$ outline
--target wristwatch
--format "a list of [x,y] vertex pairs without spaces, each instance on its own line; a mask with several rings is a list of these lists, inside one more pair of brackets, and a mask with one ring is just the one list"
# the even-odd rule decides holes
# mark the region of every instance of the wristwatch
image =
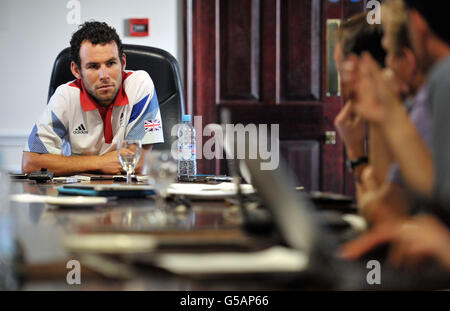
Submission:
[[367,156],[363,156],[355,159],[348,159],[347,161],[347,165],[350,171],[352,172],[360,165],[364,164],[368,164],[368,158]]

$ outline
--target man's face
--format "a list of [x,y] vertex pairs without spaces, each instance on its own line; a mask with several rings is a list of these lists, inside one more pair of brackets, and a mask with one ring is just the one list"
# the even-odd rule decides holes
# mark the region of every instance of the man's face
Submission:
[[350,98],[352,93],[353,93],[353,89],[354,83],[350,82],[350,83],[346,82],[345,83],[343,79],[344,73],[344,64],[346,60],[344,56],[344,54],[342,50],[342,46],[340,42],[338,42],[335,46],[333,57],[335,62],[336,67],[340,77],[340,82],[341,92],[344,99],[345,100],[349,99]]
[[432,64],[432,60],[429,56],[427,52],[426,45],[426,39],[427,35],[426,28],[424,24],[425,23],[423,19],[417,11],[413,10],[409,10],[408,17],[408,28],[414,54],[416,58],[417,63],[422,72],[427,73]]
[[96,101],[101,106],[106,107],[110,105],[114,100],[122,83],[122,72],[125,67],[125,54],[120,60],[117,44],[113,41],[109,43],[93,45],[90,41],[86,40],[82,42],[79,53],[81,62],[81,69],[74,63],[72,63],[72,71],[77,78],[81,78],[86,90]]
[[392,70],[395,75],[396,79],[399,84],[401,90],[406,92],[411,87],[409,84],[412,80],[411,76],[414,71],[412,67],[412,64],[408,63],[407,59],[405,55],[399,56],[395,50],[393,34],[391,25],[388,23],[383,24],[384,32],[382,41],[382,45],[386,52],[386,60],[385,58],[386,67]]

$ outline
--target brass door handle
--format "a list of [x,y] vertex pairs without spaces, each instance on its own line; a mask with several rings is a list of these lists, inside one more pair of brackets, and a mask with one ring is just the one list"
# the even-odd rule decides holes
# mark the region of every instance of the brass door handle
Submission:
[[336,132],[334,131],[326,131],[325,134],[325,144],[330,145],[335,145],[336,143]]

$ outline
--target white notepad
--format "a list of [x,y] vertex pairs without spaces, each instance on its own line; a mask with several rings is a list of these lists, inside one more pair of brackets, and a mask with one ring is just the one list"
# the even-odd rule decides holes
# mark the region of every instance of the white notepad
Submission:
[[[231,183],[223,182],[225,183],[215,184],[216,185],[211,184],[189,183],[174,183],[169,186],[167,190],[168,194],[175,195],[184,195],[192,198],[205,199],[219,199],[228,197],[233,196],[237,194],[237,189],[235,184]],[[244,194],[250,194],[255,192],[254,188],[248,184],[242,184],[241,187],[241,192]]]
[[301,251],[279,246],[275,246],[265,250],[254,252],[227,252],[219,253],[169,253],[157,255],[155,259],[154,264],[159,267],[177,274],[201,274],[256,273],[285,272],[298,272],[306,269],[308,262],[307,256]]

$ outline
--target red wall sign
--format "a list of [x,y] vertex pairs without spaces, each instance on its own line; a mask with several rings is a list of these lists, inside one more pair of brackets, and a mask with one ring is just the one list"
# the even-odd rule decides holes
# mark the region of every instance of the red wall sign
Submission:
[[130,19],[130,36],[135,36],[133,37],[140,36],[148,36],[149,34],[149,19],[147,18],[132,18],[134,19]]

